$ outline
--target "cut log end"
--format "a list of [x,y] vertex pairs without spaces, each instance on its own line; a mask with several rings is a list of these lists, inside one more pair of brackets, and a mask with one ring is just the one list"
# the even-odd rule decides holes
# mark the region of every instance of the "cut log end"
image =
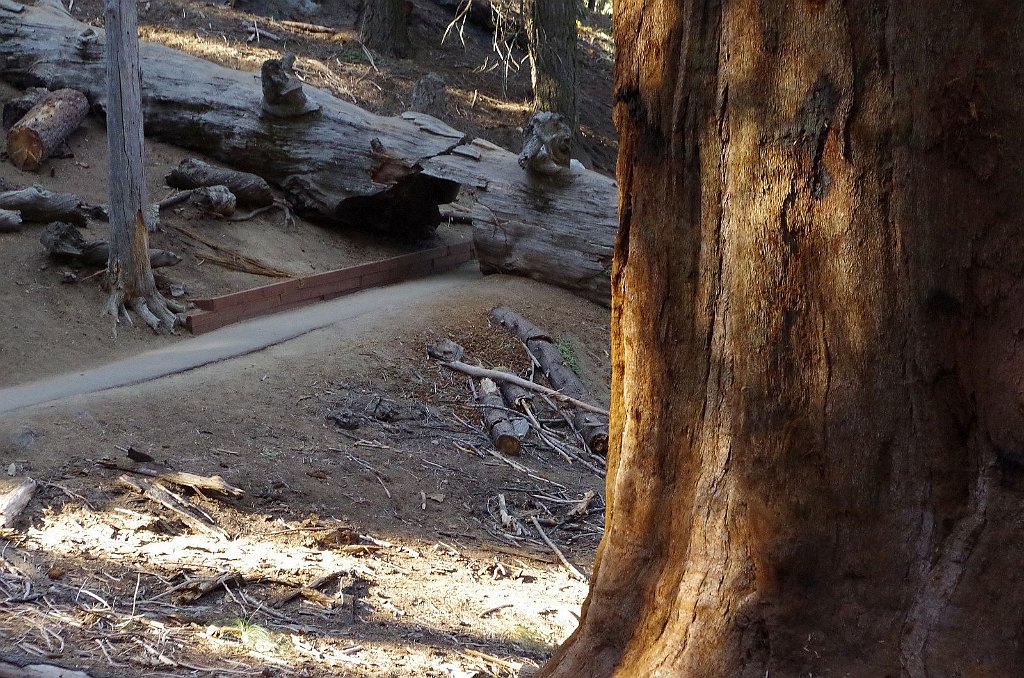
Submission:
[[44,149],[43,142],[36,130],[15,127],[8,133],[7,140],[8,155],[11,162],[18,169],[24,171],[34,171],[38,169],[44,160]]
[[496,448],[505,455],[514,456],[521,456],[521,442],[514,432],[509,433],[499,432],[492,429],[491,435]]
[[72,132],[78,128],[88,113],[88,101],[83,93],[71,89],[62,89],[42,96],[28,112],[10,128],[7,137],[7,151],[12,164],[22,171],[36,171],[48,157],[58,149]]

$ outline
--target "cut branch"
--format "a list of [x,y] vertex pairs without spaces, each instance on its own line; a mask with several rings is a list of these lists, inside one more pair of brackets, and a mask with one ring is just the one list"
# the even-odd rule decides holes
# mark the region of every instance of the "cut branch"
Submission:
[[[566,363],[561,351],[549,333],[538,327],[508,307],[498,306],[491,310],[490,317],[505,327],[518,337],[537,360],[549,382],[561,393],[571,396],[581,401],[587,400],[589,395],[582,382]],[[608,428],[606,422],[596,419],[592,414],[577,410],[572,421],[573,426],[581,435],[590,449],[600,454],[606,454],[608,443]]]
[[478,367],[457,361],[439,362],[443,366],[477,378],[488,378],[495,380],[507,381],[533,391],[547,395],[557,400],[571,404],[579,408],[607,417],[608,411],[559,392],[555,390],[529,381],[510,373]]

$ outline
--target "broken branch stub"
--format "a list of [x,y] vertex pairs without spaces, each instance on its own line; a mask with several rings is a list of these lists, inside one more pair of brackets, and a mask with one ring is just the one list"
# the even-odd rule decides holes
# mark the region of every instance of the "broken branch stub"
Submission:
[[288,52],[279,59],[269,59],[264,62],[261,69],[261,76],[263,96],[262,109],[264,113],[274,117],[283,118],[297,117],[321,110],[320,106],[307,98],[301,82],[294,74],[295,54]]
[[570,172],[572,131],[561,114],[541,111],[534,114],[524,132],[524,142],[522,150],[518,157],[519,165],[528,172],[541,175],[555,175]]

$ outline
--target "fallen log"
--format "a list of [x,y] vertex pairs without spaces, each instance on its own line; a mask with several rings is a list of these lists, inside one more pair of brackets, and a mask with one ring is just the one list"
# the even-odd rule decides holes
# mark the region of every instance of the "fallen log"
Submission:
[[459,181],[473,191],[474,204],[470,213],[473,227],[474,246],[483,273],[505,273],[523,276],[568,289],[587,299],[606,306],[610,305],[610,272],[617,225],[617,187],[612,179],[576,166],[551,176],[523,170],[516,155],[483,140],[475,140],[444,155],[423,162],[424,174]]
[[[591,399],[579,377],[566,365],[564,357],[552,336],[522,316],[506,306],[497,306],[489,312],[491,318],[509,330],[523,342],[536,359],[551,385],[560,392],[577,400],[586,401]],[[606,419],[596,417],[593,413],[577,409],[573,417],[573,425],[582,436],[589,448],[597,454],[607,454],[608,436],[608,428]]]
[[[280,186],[298,215],[312,219],[416,237],[431,235],[441,219],[438,206],[456,198],[458,182],[421,173],[421,162],[461,144],[464,134],[427,115],[411,113],[395,118],[376,116],[314,87],[303,87],[307,101],[321,110],[294,119],[263,116],[263,89],[255,75],[225,68],[163,46],[144,43],[141,48],[145,126],[150,137],[199,151]],[[17,15],[0,13],[0,77],[18,86],[74,87],[102,106],[106,81],[102,56],[106,39],[103,31],[80,22],[49,2],[29,8]]]
[[168,186],[180,189],[193,189],[203,187],[224,186],[236,197],[241,204],[256,207],[264,207],[273,204],[274,198],[270,185],[262,178],[254,174],[215,166],[197,159],[189,158],[181,161],[178,166],[169,172],[165,179]]
[[477,398],[478,404],[482,406],[482,413],[488,434],[497,449],[506,455],[519,456],[521,452],[521,442],[513,424],[505,411],[504,402],[495,382],[489,378],[482,378],[479,383]]
[[[40,241],[50,257],[56,260],[82,267],[96,267],[101,268],[107,266],[109,255],[109,242],[101,239],[86,239],[75,226],[62,222],[53,222],[41,234]],[[172,266],[181,262],[182,258],[173,252],[150,247],[149,254],[152,268]]]
[[83,206],[76,195],[52,192],[38,185],[34,185],[24,189],[0,192],[0,209],[19,211],[23,221],[48,223],[55,221],[61,221],[84,227],[87,222]]
[[7,136],[7,153],[13,165],[23,171],[35,171],[83,122],[88,112],[89,105],[85,95],[74,89],[65,88],[50,93],[43,97],[17,122],[9,130]]

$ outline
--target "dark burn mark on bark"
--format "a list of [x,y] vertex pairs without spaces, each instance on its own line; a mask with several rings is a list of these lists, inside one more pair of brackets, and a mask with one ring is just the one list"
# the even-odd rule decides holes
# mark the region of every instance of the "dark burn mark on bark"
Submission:
[[661,130],[652,121],[650,111],[644,101],[640,89],[634,85],[619,87],[616,92],[614,102],[616,106],[622,105],[634,131],[634,137],[637,141],[635,148],[637,155],[636,159],[641,162],[656,161],[662,157],[666,150],[667,142]]
[[934,315],[949,316],[956,314],[961,309],[961,302],[946,291],[941,289],[934,289],[929,294],[925,302],[925,309],[930,313]]
[[822,161],[829,131],[840,97],[827,74],[821,74],[809,92],[796,116],[791,129],[784,137],[789,139],[798,153],[804,153],[811,158],[811,193],[814,198],[821,199],[827,195],[833,179]]

